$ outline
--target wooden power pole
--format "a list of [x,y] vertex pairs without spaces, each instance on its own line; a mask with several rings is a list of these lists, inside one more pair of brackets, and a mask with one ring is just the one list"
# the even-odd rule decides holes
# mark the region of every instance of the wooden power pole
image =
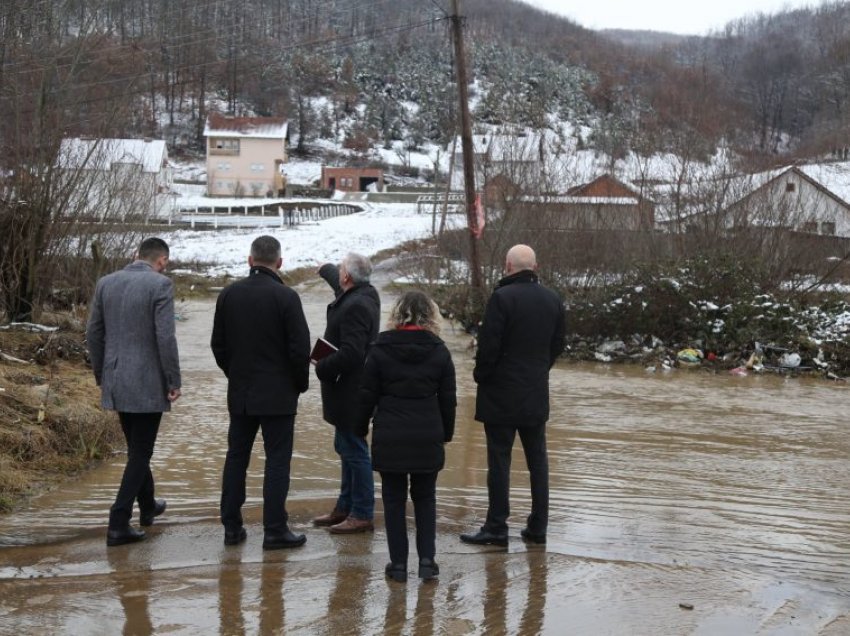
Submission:
[[467,220],[469,233],[470,251],[469,265],[471,276],[471,285],[477,301],[483,302],[483,283],[482,283],[478,243],[475,233],[477,226],[475,203],[475,183],[471,121],[469,110],[467,72],[462,27],[462,19],[460,15],[460,0],[452,0],[453,13],[451,17],[452,22],[461,124],[461,134]]

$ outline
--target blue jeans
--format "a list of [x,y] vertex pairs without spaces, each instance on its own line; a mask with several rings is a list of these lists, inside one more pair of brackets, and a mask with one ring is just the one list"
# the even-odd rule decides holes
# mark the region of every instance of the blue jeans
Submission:
[[363,520],[372,520],[374,515],[374,480],[368,446],[365,439],[346,431],[342,431],[337,428],[334,439],[334,449],[341,457],[341,477],[340,494],[336,504],[336,510],[347,512],[353,517]]

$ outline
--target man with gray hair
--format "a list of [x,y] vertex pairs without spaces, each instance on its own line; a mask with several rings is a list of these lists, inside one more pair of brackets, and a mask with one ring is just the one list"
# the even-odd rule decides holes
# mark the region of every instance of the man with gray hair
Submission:
[[374,482],[367,441],[357,434],[359,389],[368,346],[376,338],[379,331],[380,303],[378,292],[369,282],[372,268],[369,260],[361,254],[348,253],[339,267],[328,263],[320,268],[319,274],[333,288],[336,298],[327,308],[327,326],[323,337],[338,349],[316,363],[316,374],[320,381],[324,419],[335,427],[334,448],[341,458],[341,477],[340,492],[333,511],[314,519],[314,525],[328,527],[331,533],[346,534],[373,530],[374,500]]
[[545,425],[549,415],[548,372],[564,349],[565,327],[564,305],[555,293],[539,284],[536,273],[537,263],[535,253],[529,246],[520,244],[512,247],[506,255],[505,273],[488,301],[479,334],[473,376],[478,386],[474,419],[483,422],[487,444],[488,476],[488,509],[485,522],[477,533],[461,534],[461,540],[465,543],[506,547],[508,543],[509,489],[512,448],[517,434],[521,440],[530,476],[531,510],[521,534],[524,541],[535,544],[545,544],[548,524],[549,489]]
[[225,288],[219,296],[215,312],[211,346],[216,362],[228,379],[227,403],[230,416],[227,453],[222,478],[221,513],[225,545],[237,545],[246,539],[241,510],[246,498],[246,473],[257,431],[261,428],[266,457],[263,490],[264,550],[298,547],[306,542],[306,535],[291,533],[286,509],[294,435],[294,423],[299,395],[308,389],[310,337],[300,298],[296,292],[285,285],[277,273],[282,264],[280,243],[273,236],[261,236],[253,241],[248,262],[250,269],[249,276]]

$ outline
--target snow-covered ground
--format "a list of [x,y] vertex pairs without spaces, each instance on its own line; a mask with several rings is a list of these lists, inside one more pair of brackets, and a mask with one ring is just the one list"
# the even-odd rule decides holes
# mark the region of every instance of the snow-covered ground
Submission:
[[[371,256],[382,250],[394,247],[409,240],[426,238],[431,235],[432,219],[430,214],[417,214],[415,204],[376,204],[364,203],[365,212],[297,225],[292,228],[269,227],[238,230],[229,228],[203,231],[179,230],[169,235],[172,258],[184,262],[198,261],[211,264],[204,271],[210,275],[245,275],[247,268],[247,259],[251,242],[263,233],[273,235],[281,242],[284,262],[281,268],[285,271],[307,266],[315,266],[327,262],[339,262],[349,251]],[[464,217],[452,214],[448,219],[448,227],[453,228],[465,222]]]
[[[364,212],[281,228],[278,217],[243,216],[239,211],[243,205],[253,206],[273,202],[254,198],[228,199],[206,197],[205,185],[177,183],[173,189],[178,193],[177,206],[186,209],[209,206],[232,206],[234,215],[218,215],[218,230],[178,230],[171,234],[169,241],[173,259],[183,262],[201,262],[209,265],[203,272],[210,275],[245,275],[250,243],[261,234],[271,234],[280,240],[283,250],[283,271],[330,262],[338,262],[350,251],[370,256],[410,240],[428,238],[433,230],[431,214],[416,214],[416,204],[357,202],[357,206],[364,208]],[[320,178],[321,162],[292,158],[285,165],[286,178],[293,184],[309,184]],[[189,162],[172,162],[175,178],[204,181],[206,177],[203,161]],[[447,224],[450,229],[466,222],[462,216],[450,215]],[[244,226],[252,229],[237,229],[233,227],[237,222]],[[183,214],[182,219],[191,218],[192,214]],[[299,200],[285,199],[289,204]]]

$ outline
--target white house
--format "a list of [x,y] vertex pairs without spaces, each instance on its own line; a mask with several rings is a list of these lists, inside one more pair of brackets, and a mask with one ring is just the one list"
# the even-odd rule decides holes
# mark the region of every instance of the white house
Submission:
[[753,227],[772,227],[828,236],[850,238],[850,163],[791,166],[767,171],[693,183],[659,185],[655,188],[656,198],[659,202],[658,219],[660,225],[674,232],[681,232],[690,227],[697,227],[709,224],[718,229],[727,229]]
[[99,218],[137,216],[148,218],[162,218],[170,215],[172,203],[172,177],[166,144],[161,140],[140,139],[82,138],[67,138],[62,140],[57,159],[57,167],[62,171],[64,184],[73,192],[72,198],[82,201],[85,212]]

